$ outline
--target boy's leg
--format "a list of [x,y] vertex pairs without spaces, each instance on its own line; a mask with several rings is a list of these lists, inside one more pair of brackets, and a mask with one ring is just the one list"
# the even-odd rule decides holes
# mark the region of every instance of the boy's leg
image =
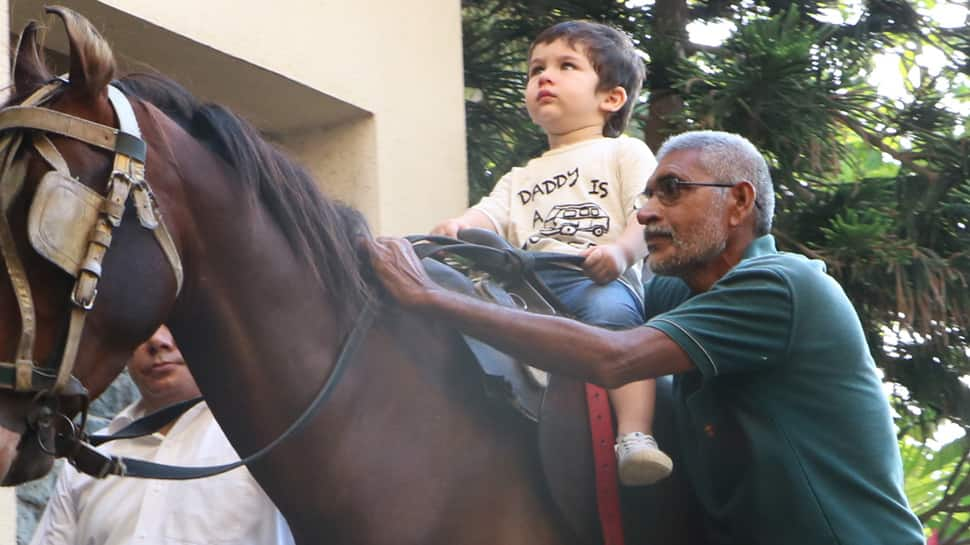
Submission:
[[617,435],[622,436],[635,432],[641,432],[652,436],[652,426],[656,393],[656,384],[654,380],[648,379],[627,384],[618,388],[608,391],[611,403],[616,413],[617,421]]
[[661,450],[652,434],[652,427],[656,393],[656,380],[649,379],[630,383],[608,392],[617,420],[617,448],[619,480],[626,486],[640,486],[652,484],[670,475],[674,464],[669,456]]
[[[617,420],[617,443],[620,479],[625,485],[634,486],[650,484],[668,476],[672,469],[672,460],[659,449],[652,435],[652,428],[656,391],[655,380],[643,380],[630,383],[608,392]],[[642,326],[644,319],[640,303],[628,287],[617,281],[604,285],[598,285],[578,271],[557,269],[539,272],[541,277],[567,308],[582,322],[612,329],[626,329]]]

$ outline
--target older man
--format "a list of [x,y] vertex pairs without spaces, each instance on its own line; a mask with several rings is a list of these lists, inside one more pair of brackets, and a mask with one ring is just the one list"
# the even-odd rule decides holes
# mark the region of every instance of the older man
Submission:
[[745,139],[725,132],[691,132],[669,139],[657,153],[658,167],[648,181],[638,219],[645,227],[649,266],[658,276],[646,285],[649,320],[643,328],[611,332],[572,321],[498,308],[439,288],[427,278],[406,242],[384,239],[371,245],[373,266],[391,294],[403,305],[440,319],[543,368],[610,387],[645,378],[676,373],[675,421],[684,456],[683,465],[704,512],[711,543],[746,545],[849,544],[922,545],[922,530],[903,493],[901,464],[888,404],[856,313],[841,287],[825,271],[823,263],[777,250],[769,233],[775,198],[765,158]]
[[[187,481],[169,481],[116,477],[100,480],[78,473],[72,466],[65,466],[32,541],[31,545],[123,545],[130,544],[159,545],[221,544],[226,545],[292,545],[293,540],[285,520],[246,469],[241,468],[213,477]],[[190,409],[165,429],[150,436],[108,443],[103,449],[114,454],[168,464],[198,466],[228,463],[239,459],[204,402]],[[162,326],[150,339],[138,347],[128,363],[128,370],[142,397],[111,421],[107,432],[116,432],[137,418],[165,407],[201,395],[167,327]]]

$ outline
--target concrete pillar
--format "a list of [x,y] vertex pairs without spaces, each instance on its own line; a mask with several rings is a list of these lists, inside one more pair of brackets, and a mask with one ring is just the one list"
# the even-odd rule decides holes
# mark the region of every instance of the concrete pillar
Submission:
[[293,131],[278,135],[273,135],[274,141],[311,172],[324,194],[330,198],[339,200],[356,208],[374,222],[379,215],[376,145],[376,129],[373,115],[364,115],[336,125],[304,131]]

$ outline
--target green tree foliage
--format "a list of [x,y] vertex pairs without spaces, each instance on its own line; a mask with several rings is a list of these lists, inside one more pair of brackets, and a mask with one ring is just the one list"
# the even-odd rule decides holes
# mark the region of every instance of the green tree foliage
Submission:
[[[666,136],[690,129],[716,129],[742,133],[766,154],[771,166],[779,204],[774,232],[782,247],[824,260],[857,307],[875,358],[891,388],[902,436],[928,438],[942,421],[970,427],[970,391],[961,378],[970,375],[970,127],[970,31],[965,10],[951,10],[946,18],[931,15],[945,4],[934,0],[785,1],[773,0],[529,0],[464,0],[469,172],[473,201],[489,190],[499,176],[545,148],[544,137],[527,119],[522,102],[527,47],[539,30],[558,21],[580,18],[609,23],[629,33],[646,57],[649,74],[631,129],[655,150]],[[929,525],[966,520],[952,513],[970,510],[949,498],[935,502]],[[887,74],[900,73],[903,91],[892,97],[879,90]],[[726,38],[711,46],[690,41],[718,29],[729,29]],[[948,447],[966,457],[968,444],[961,440]],[[943,493],[967,495],[962,484]]]
[[906,493],[913,509],[918,513],[924,524],[938,533],[940,544],[966,543],[970,526],[970,440],[964,437],[944,445],[931,445],[921,443],[910,437],[906,437],[899,443],[906,477],[905,484]]

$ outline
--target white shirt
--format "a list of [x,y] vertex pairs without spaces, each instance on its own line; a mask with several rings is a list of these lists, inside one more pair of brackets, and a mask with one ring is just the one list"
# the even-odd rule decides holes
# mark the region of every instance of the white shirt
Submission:
[[[590,246],[614,243],[627,226],[634,213],[637,197],[645,188],[647,180],[657,165],[654,155],[643,141],[625,136],[614,138],[597,138],[550,150],[521,167],[514,168],[497,182],[491,193],[472,207],[488,216],[497,232],[503,235],[513,246],[533,251],[544,251],[576,254]],[[634,286],[640,285],[641,264],[637,263],[625,272],[624,279]]]
[[[291,545],[293,540],[285,520],[245,467],[212,477],[183,481],[173,481],[111,476],[101,480],[79,473],[73,466],[65,465],[30,545],[192,545]],[[239,459],[205,403],[199,403],[181,416],[166,435],[156,434],[139,438],[110,442],[98,448],[104,452],[171,465],[204,466],[228,463]],[[107,428],[107,433],[114,433],[144,413],[136,402],[120,413]]]

